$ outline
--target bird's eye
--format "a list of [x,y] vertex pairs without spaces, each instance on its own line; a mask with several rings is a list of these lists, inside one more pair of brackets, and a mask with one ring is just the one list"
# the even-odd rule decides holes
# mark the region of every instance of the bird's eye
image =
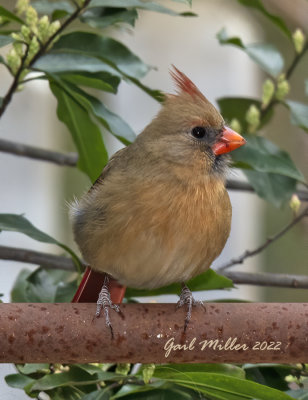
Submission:
[[204,127],[198,126],[196,127],[194,127],[191,132],[192,136],[198,139],[202,139],[206,135],[206,131]]

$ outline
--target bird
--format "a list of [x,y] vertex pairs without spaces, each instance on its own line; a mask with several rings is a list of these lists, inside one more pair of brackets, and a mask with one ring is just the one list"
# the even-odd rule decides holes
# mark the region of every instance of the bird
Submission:
[[[104,310],[106,324],[113,333],[109,310],[120,311],[120,307],[112,302],[109,291],[109,276],[113,278],[121,285],[139,289],[156,289],[176,282],[182,284],[182,291],[176,307],[187,306],[184,331],[190,320],[193,306],[197,304],[186,284],[187,281],[207,270],[222,251],[230,233],[232,208],[225,184],[229,161],[228,153],[245,144],[245,139],[226,125],[220,113],[183,72],[173,66],[170,73],[176,87],[175,94],[165,94],[162,106],[157,115],[136,138],[134,142],[114,154],[88,192],[72,204],[71,211],[74,238],[84,259],[91,267],[92,271],[105,273],[104,282],[97,301],[96,317]],[[87,290],[86,278],[82,289]]]

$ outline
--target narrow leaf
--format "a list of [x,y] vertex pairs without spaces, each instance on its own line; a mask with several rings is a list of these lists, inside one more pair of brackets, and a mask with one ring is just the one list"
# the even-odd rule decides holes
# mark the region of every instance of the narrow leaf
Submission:
[[9,374],[11,375],[7,375],[5,378],[6,383],[11,387],[21,389],[23,389],[30,384],[35,383],[35,380],[24,375],[20,374]]
[[77,165],[79,169],[86,173],[93,183],[95,181],[108,161],[108,155],[99,129],[96,124],[92,121],[87,111],[82,107],[62,89],[56,84],[50,81],[50,87],[58,102],[57,113],[60,120],[68,127],[78,151],[79,156]]
[[120,82],[120,78],[109,73],[105,72],[92,73],[84,72],[75,73],[71,73],[61,74],[60,76],[62,80],[67,81],[76,85],[80,85],[89,87],[108,92],[115,93],[117,92],[117,89]]
[[50,2],[49,0],[42,0],[38,1],[35,1],[30,4],[36,9],[39,14],[48,15],[52,15],[56,12],[57,12],[61,11],[67,13],[65,14],[69,14],[74,13],[75,9],[71,3],[71,2],[63,0]]
[[263,4],[261,0],[238,0],[242,5],[253,8],[259,11],[268,19],[275,25],[284,33],[285,33],[290,40],[292,40],[292,34],[283,20],[277,16],[272,14],[267,11]]
[[6,9],[4,7],[0,6],[0,16],[10,21],[16,22],[20,24],[22,24],[24,23],[23,20],[18,17],[17,16]]

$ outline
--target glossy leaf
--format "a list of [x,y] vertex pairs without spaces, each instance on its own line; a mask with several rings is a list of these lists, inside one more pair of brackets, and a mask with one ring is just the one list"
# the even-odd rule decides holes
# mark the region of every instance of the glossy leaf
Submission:
[[289,100],[288,99],[285,103],[290,110],[291,114],[291,123],[296,126],[297,126],[304,130],[308,133],[308,105],[303,103],[298,102]]
[[129,125],[117,115],[108,110],[101,101],[94,97],[88,94],[76,86],[66,83],[64,83],[58,80],[57,77],[53,76],[62,87],[76,102],[94,115],[109,131],[121,141],[125,144],[129,144],[135,140],[135,135]]
[[[261,107],[261,103],[259,100],[252,98],[230,97],[218,98],[217,101],[220,111],[227,123],[231,121],[235,117],[240,123],[242,127],[242,132],[244,135],[248,128],[246,120],[246,114],[248,110],[251,105],[255,105],[259,110]],[[271,109],[261,123],[260,128],[265,124],[269,122],[269,121],[273,115],[273,109]]]
[[121,7],[130,8],[136,8],[151,11],[162,13],[174,16],[182,15],[185,16],[185,13],[178,13],[173,10],[166,7],[156,2],[150,0],[146,1],[140,0],[92,0],[87,8],[100,7],[106,7],[123,8]]
[[118,86],[120,82],[120,78],[109,73],[105,72],[92,73],[84,72],[79,72],[73,73],[61,74],[60,76],[62,80],[67,81],[75,85],[85,86],[108,92],[115,93],[117,92]]
[[[32,272],[32,271],[24,269],[20,272],[17,278],[11,293],[12,302],[39,302],[37,303],[45,302],[49,303],[54,302],[70,302],[77,288],[76,274],[70,272],[58,270],[46,270],[39,268]],[[69,294],[65,297],[59,295],[59,291],[67,286],[69,287],[73,286]]]
[[0,230],[8,231],[12,231],[22,233],[30,237],[35,240],[46,243],[56,244],[57,245],[62,245],[58,241],[42,231],[37,228],[28,220],[22,215],[12,214],[0,214]]
[[80,386],[99,383],[103,381],[123,380],[123,375],[119,375],[111,372],[101,372],[97,374],[93,375],[89,374],[84,370],[75,366],[71,366],[69,371],[65,371],[58,374],[54,374],[46,375],[40,379],[39,378],[33,386],[31,390],[48,390],[59,387],[68,386],[73,386],[75,385]]
[[87,56],[95,57],[99,60],[103,61],[112,66],[117,68],[123,73],[138,79],[144,76],[150,68],[142,62],[139,57],[134,54],[125,46],[121,43],[111,38],[88,32],[75,32],[64,35],[57,41],[53,47],[53,51],[58,52],[76,53],[77,52]]
[[259,196],[272,204],[277,207],[280,207],[288,201],[296,190],[297,180],[283,175],[269,173],[265,173],[244,169],[243,171],[247,178],[249,182]]
[[1,6],[0,7],[0,16],[9,21],[16,22],[20,24],[22,24],[24,23],[23,20],[18,17],[14,14],[12,13],[8,10]]
[[[218,274],[214,270],[210,269],[204,273],[194,278],[187,282],[188,287],[193,291],[213,290],[227,288],[232,288],[233,284],[231,280],[223,276]],[[180,294],[181,290],[180,284],[172,284],[164,287],[152,290],[147,290],[127,288],[125,296],[128,298],[131,297],[135,297],[154,296],[166,294]]]
[[11,36],[7,35],[0,35],[0,47],[6,46],[7,45],[13,42],[13,38]]
[[224,374],[229,376],[233,376],[238,378],[245,379],[245,371],[240,367],[234,365],[228,364],[217,364],[196,363],[192,364],[175,364],[161,365],[157,365],[155,369],[154,376],[158,378],[163,379],[167,378],[170,374],[172,375],[177,372],[185,374],[188,372],[209,373],[213,373]]
[[52,15],[56,12],[60,12],[64,13],[63,16],[69,14],[74,13],[75,9],[71,3],[72,2],[63,0],[50,2],[49,0],[41,0],[37,1],[31,2],[31,5],[36,9],[38,13],[45,15]]
[[31,384],[35,383],[35,380],[31,378],[21,374],[9,374],[11,375],[7,375],[5,378],[6,383],[11,387],[20,389],[24,389],[27,386]]
[[268,12],[264,6],[261,0],[238,0],[242,5],[253,8],[259,11],[283,32],[285,33],[290,40],[292,40],[292,34],[283,20],[277,16]]
[[80,261],[74,252],[68,247],[47,234],[43,232],[37,228],[28,220],[24,216],[15,214],[0,214],[0,230],[8,231],[12,231],[22,233],[30,237],[35,240],[46,243],[54,244],[59,246],[71,255],[77,267],[80,265]]
[[135,26],[135,22],[138,17],[138,12],[134,9],[116,8],[96,7],[98,8],[93,8],[86,11],[81,17],[81,21],[85,23],[94,28],[102,29],[114,24],[121,23],[126,23],[134,27]]
[[213,373],[191,372],[180,373],[174,372],[174,374],[170,374],[165,380],[196,390],[198,390],[207,395],[215,394],[221,396],[222,399],[239,399],[278,400],[291,400],[291,397],[282,392],[251,381],[249,381],[235,377],[222,374]]
[[102,137],[101,133],[98,127],[91,119],[87,111],[61,88],[56,84],[51,82],[50,87],[58,102],[57,113],[58,117],[68,128],[71,134],[79,154],[77,167],[87,174],[93,183],[95,181],[108,161],[108,156]]
[[25,375],[29,375],[43,370],[48,371],[50,366],[51,365],[46,363],[42,364],[35,363],[31,364],[17,365],[18,371]]
[[80,72],[97,73],[108,73],[114,76],[122,77],[122,74],[113,67],[107,64],[103,61],[91,56],[75,53],[67,53],[65,52],[57,53],[49,53],[42,56],[36,61],[32,67],[33,70],[37,70],[49,73],[56,73],[75,72],[82,71]]
[[243,168],[247,168],[256,171],[268,173],[273,173],[282,175],[304,182],[305,180],[301,172],[298,170],[287,152],[280,149],[273,143],[264,137],[253,135],[246,135],[247,143],[242,147],[236,150],[232,154],[232,159],[236,162]]
[[241,49],[253,60],[265,71],[274,77],[277,77],[284,68],[284,60],[281,54],[275,46],[271,44],[263,43],[260,44],[258,43],[248,45],[244,45],[241,39],[237,37],[229,37],[225,29],[223,29],[217,34],[220,44],[228,44],[233,45]]
[[111,396],[111,388],[110,390],[108,386],[105,388],[103,388],[90,393],[88,393],[81,397],[80,400],[110,400]]

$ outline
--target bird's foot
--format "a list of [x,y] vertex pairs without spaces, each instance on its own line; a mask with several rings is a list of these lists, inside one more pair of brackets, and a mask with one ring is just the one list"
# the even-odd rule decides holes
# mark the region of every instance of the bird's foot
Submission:
[[184,333],[186,330],[189,322],[191,318],[192,308],[194,306],[201,306],[205,309],[204,304],[200,301],[196,301],[193,296],[192,293],[188,287],[184,284],[182,284],[182,290],[181,292],[179,301],[177,303],[176,307],[177,309],[185,305],[187,305],[187,311],[185,319],[184,329]]
[[102,308],[104,311],[106,325],[110,330],[112,338],[114,337],[112,324],[111,323],[109,313],[109,309],[112,309],[116,311],[116,312],[120,312],[120,307],[112,302],[108,286],[109,280],[108,276],[106,273],[103,286],[99,294],[98,301],[97,299],[97,304],[95,316],[97,318],[100,316]]

